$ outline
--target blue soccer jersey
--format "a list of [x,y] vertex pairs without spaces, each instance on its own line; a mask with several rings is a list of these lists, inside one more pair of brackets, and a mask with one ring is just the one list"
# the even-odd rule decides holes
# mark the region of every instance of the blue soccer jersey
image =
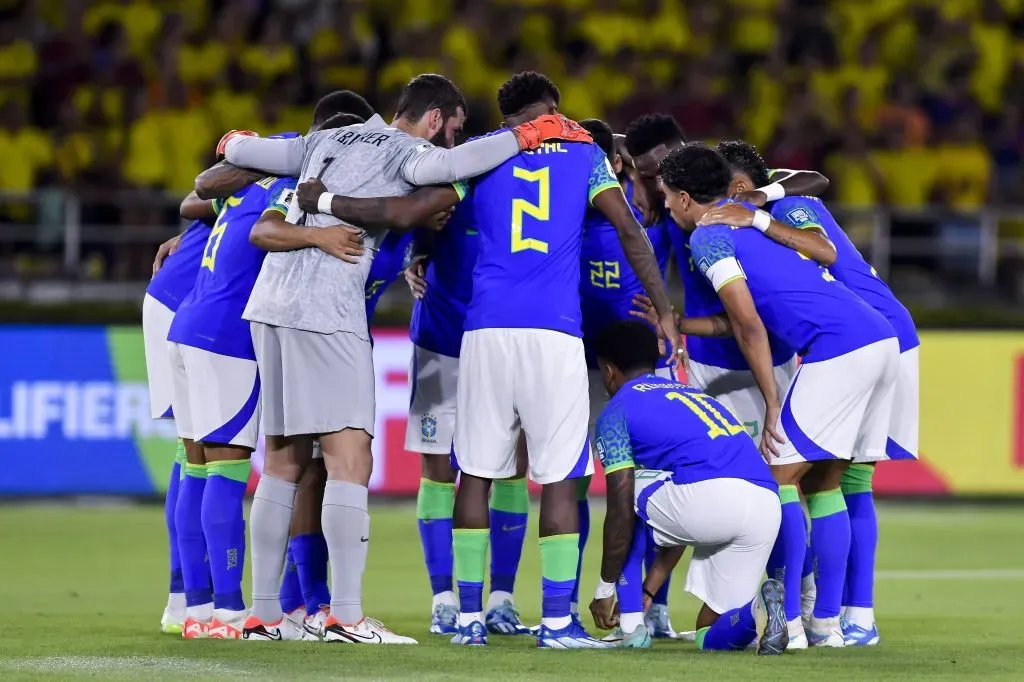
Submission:
[[737,229],[722,225],[699,226],[690,237],[691,254],[699,271],[709,280],[716,291],[733,279],[745,277],[757,310],[767,329],[799,352],[807,363],[833,358],[895,335],[893,328],[881,315],[819,265],[795,251],[771,241],[753,228]]
[[287,215],[296,183],[295,178],[279,178],[270,176],[238,192],[227,200],[207,240],[195,286],[176,314],[168,335],[168,340],[227,356],[255,360],[249,324],[241,317],[261,268],[266,253],[250,243],[249,235],[253,226],[265,210],[272,209]]
[[[633,295],[644,294],[644,288],[627,261],[615,228],[599,211],[592,209],[587,213],[581,251],[581,271],[580,290],[585,350],[588,367],[597,368],[597,362],[592,345],[603,330],[618,321],[630,318]],[[671,248],[665,223],[661,222],[645,230],[653,246],[664,280]],[[631,198],[633,189],[630,182],[625,187],[627,200]],[[631,205],[637,221],[642,221],[642,216],[637,208]],[[668,358],[661,358],[659,366],[667,366]]]
[[[678,266],[684,286],[684,306],[686,317],[712,316],[724,313],[724,308],[715,291],[697,268],[691,253],[691,236],[673,223],[669,233]],[[732,370],[749,370],[749,366],[735,338],[712,338],[689,336],[686,341],[687,352],[692,361],[709,366]],[[773,365],[777,366],[786,363],[793,357],[795,350],[777,337],[768,329]]]
[[742,424],[721,403],[693,388],[652,374],[648,374],[629,381],[613,396],[597,420],[595,434],[597,451],[606,474],[626,468],[636,468],[673,472],[673,481],[679,485],[719,478],[741,479],[773,491],[778,490],[769,468]]
[[154,275],[145,292],[172,311],[177,311],[194,286],[201,262],[204,248],[210,233],[211,225],[198,220],[191,223],[183,234],[177,250],[166,258],[160,270]]
[[473,295],[467,310],[465,331],[489,328],[524,328],[553,330],[582,338],[582,319],[580,297],[580,258],[584,222],[591,200],[605,190],[621,191],[607,158],[599,147],[591,143],[544,143],[536,150],[521,153],[475,181],[471,189],[475,222],[480,233],[480,251],[473,273]]
[[836,249],[836,261],[829,269],[833,276],[885,317],[895,330],[902,352],[918,347],[920,343],[915,324],[908,310],[902,305],[876,271],[864,258],[822,202],[815,197],[793,196],[774,202],[770,208],[772,216],[776,219],[801,229],[816,228],[823,230]]
[[383,240],[372,262],[367,278],[365,290],[366,302],[366,315],[368,323],[372,320],[377,305],[384,292],[393,282],[399,278],[411,262],[413,248],[414,232],[403,233],[391,232]]
[[451,357],[459,357],[467,309],[473,290],[473,273],[479,249],[479,234],[474,217],[472,196],[465,196],[464,189],[460,184],[458,189],[462,198],[443,230],[435,235],[434,244],[425,272],[426,290],[423,298],[415,302],[410,325],[410,337],[414,344],[427,350]]

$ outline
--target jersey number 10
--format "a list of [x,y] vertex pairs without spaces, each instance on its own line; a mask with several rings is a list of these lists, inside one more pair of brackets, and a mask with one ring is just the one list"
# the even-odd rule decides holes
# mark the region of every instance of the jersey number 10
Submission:
[[550,217],[550,170],[548,166],[532,171],[519,167],[513,167],[513,177],[525,181],[538,184],[538,200],[536,205],[524,199],[516,198],[512,200],[511,229],[511,252],[515,253],[528,250],[532,250],[548,254],[548,242],[532,238],[523,238],[523,215],[531,217],[538,221],[548,221]]
[[676,400],[686,405],[708,428],[707,434],[710,439],[714,439],[720,436],[731,436],[746,432],[745,428],[740,424],[736,422],[734,417],[726,410],[725,414],[718,410],[705,395],[692,393],[686,394],[675,392],[669,392],[665,397],[670,400]]

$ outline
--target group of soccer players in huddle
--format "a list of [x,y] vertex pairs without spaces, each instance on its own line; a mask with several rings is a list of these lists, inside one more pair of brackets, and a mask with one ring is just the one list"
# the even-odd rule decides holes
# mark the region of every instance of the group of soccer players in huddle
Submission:
[[[878,531],[871,488],[875,462],[917,456],[917,334],[909,315],[817,198],[829,182],[811,171],[769,171],[755,148],[745,142],[690,143],[668,115],[643,115],[618,136],[596,118],[576,123],[558,115],[559,89],[542,74],[513,75],[497,92],[504,127],[456,147],[467,105],[454,83],[429,73],[409,82],[390,126],[357,94],[340,90],[319,101],[307,136],[229,131],[217,146],[221,162],[202,174],[180,212],[194,223],[159,251],[142,312],[154,418],[174,418],[181,441],[165,505],[171,552],[171,588],[161,628],[191,638],[415,644],[363,614],[361,592],[371,528],[367,505],[374,417],[374,382],[369,324],[382,291],[403,274],[414,294],[407,450],[423,454],[417,518],[432,594],[430,633],[450,635],[455,645],[483,646],[489,635],[529,635],[543,648],[647,648],[653,638],[690,636],[700,648],[778,654],[788,649],[877,644],[872,584]],[[542,621],[536,628],[522,624],[512,595],[527,526],[527,474],[541,486]],[[601,572],[589,611],[605,638],[591,637],[578,614],[581,556],[591,528],[587,494],[597,452],[607,481]],[[675,633],[667,615],[668,578],[687,546],[694,548],[684,588],[704,602],[691,633]],[[266,437],[265,462],[248,519],[253,585],[249,610],[241,594],[246,535],[243,501],[259,427]],[[684,281],[683,315],[673,309],[663,283],[673,257]],[[490,597],[482,598],[490,546]]]

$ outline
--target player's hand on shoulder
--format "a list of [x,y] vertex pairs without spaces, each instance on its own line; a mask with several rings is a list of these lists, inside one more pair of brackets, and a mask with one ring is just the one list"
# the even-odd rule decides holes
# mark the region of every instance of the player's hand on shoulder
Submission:
[[786,443],[786,439],[779,434],[777,427],[781,413],[781,405],[767,406],[765,415],[760,446],[760,451],[762,455],[767,462],[771,463],[772,459],[779,456],[778,445]]
[[405,270],[404,275],[413,296],[417,299],[421,299],[425,296],[426,286],[425,273],[426,261],[422,259],[414,262]]
[[708,225],[721,224],[739,228],[752,226],[755,215],[755,211],[739,203],[728,203],[709,209],[698,221],[697,225]]
[[321,194],[327,191],[326,187],[320,179],[316,178],[310,178],[296,186],[296,195],[300,209],[308,213],[319,213],[318,201]]
[[440,231],[445,227],[453,212],[454,208],[449,208],[434,214],[428,218],[424,226],[429,229],[435,231]]
[[316,228],[314,232],[317,248],[326,253],[348,263],[357,264],[365,252],[363,241],[364,232],[360,229],[344,225],[338,225],[321,228]]
[[164,260],[169,256],[176,252],[179,247],[182,237],[181,233],[162,243],[159,247],[153,263],[152,274],[155,276],[162,267]]
[[560,140],[572,142],[594,142],[588,131],[574,121],[560,114],[546,114],[511,129],[517,138],[521,150],[534,150],[547,140]]
[[737,201],[748,203],[758,207],[763,207],[767,201],[767,195],[763,192],[759,190],[752,190],[750,191],[737,193],[731,197]]
[[233,129],[224,134],[217,144],[216,151],[216,157],[219,162],[224,159],[228,142],[232,139],[236,137],[244,136],[259,137],[257,132],[249,130],[237,130]]

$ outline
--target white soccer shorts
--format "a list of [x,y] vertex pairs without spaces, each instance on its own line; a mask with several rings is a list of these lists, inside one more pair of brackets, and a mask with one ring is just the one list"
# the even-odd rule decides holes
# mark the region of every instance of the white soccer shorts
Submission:
[[454,445],[455,456],[462,471],[473,476],[494,479],[510,478],[516,474],[516,444],[521,430],[525,431],[531,478],[541,485],[594,474],[587,432],[589,409],[587,369],[582,339],[551,330],[512,328],[466,331],[462,341],[457,389],[457,415]]
[[[608,403],[609,397],[602,381],[600,370],[596,369],[588,369],[588,377],[590,408],[590,414],[588,426],[588,432],[592,449],[596,448],[595,431],[597,419]],[[669,379],[676,379],[672,367],[662,367],[655,370],[657,376]]]
[[778,430],[787,442],[778,446],[779,455],[769,463],[776,466],[801,462],[837,459],[863,461],[875,461],[884,458],[894,397],[893,387],[898,373],[899,357],[898,341],[891,337],[837,357],[818,362],[804,362],[798,371],[784,400]]
[[260,408],[260,383],[256,362],[252,360],[227,356],[169,341],[170,362],[174,368],[174,401],[176,422],[179,437],[212,444],[229,445],[252,449],[256,447]]
[[444,355],[414,345],[409,377],[410,389],[410,405],[405,442],[405,449],[411,452],[436,455],[450,455],[455,431],[459,366],[459,358]]
[[855,452],[853,461],[866,463],[885,460],[906,460],[918,458],[919,418],[919,346],[903,352],[899,355],[897,376],[893,386],[892,408],[887,439],[884,453],[876,453]]
[[146,294],[142,305],[142,324],[149,393],[151,417],[155,419],[167,418],[172,419],[173,382],[171,364],[167,348],[167,336],[175,313],[151,295]]
[[781,520],[781,506],[777,493],[741,479],[721,478],[686,484],[673,483],[671,472],[636,471],[636,511],[652,530],[656,544],[665,547],[691,546],[693,551],[684,589],[702,601],[718,614],[743,606],[756,596],[770,554],[777,538]]
[[[689,383],[723,404],[744,426],[753,439],[760,439],[765,411],[765,402],[751,370],[733,370],[699,363],[690,360],[688,370]],[[780,396],[785,395],[796,372],[797,360],[795,356],[788,361],[773,368]]]

